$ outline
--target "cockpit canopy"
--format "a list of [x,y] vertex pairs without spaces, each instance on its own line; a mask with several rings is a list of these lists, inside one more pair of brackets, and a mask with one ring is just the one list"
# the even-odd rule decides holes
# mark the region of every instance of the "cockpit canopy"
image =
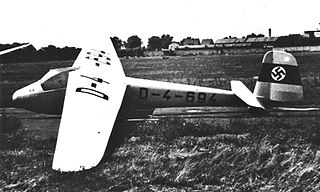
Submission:
[[72,67],[68,67],[66,68],[62,68],[52,69],[47,73],[40,79],[40,83],[43,90],[46,91],[57,89],[61,89],[66,88],[67,84],[68,76],[69,72],[79,69],[77,68]]

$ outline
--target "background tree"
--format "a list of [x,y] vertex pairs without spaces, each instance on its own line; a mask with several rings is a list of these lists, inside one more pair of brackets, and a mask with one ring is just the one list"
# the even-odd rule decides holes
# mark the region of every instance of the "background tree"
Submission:
[[148,39],[148,49],[153,51],[156,50],[160,50],[162,47],[162,39],[160,37],[156,36],[152,36],[152,37]]
[[164,33],[161,37],[162,43],[161,48],[168,49],[169,45],[172,43],[173,37],[168,34],[165,35]]
[[116,36],[112,37],[111,36],[111,40],[117,52],[121,49],[123,45],[123,41]]
[[227,37],[222,38],[224,39],[236,39],[238,37],[229,36]]
[[125,45],[127,49],[131,49],[139,47],[141,48],[142,41],[141,40],[137,35],[132,35],[134,36],[130,36],[127,41]]
[[198,38],[186,37],[188,38],[183,38],[185,39],[181,40],[180,45],[200,45],[200,39]]
[[266,37],[262,34],[257,34],[253,33],[248,35],[247,34],[247,38],[258,37]]
[[[80,49],[73,47],[66,47],[62,48],[56,47],[52,45],[47,46],[49,47],[43,47],[37,51],[33,46],[29,46],[25,48],[9,53],[11,54],[2,55],[0,60],[4,63],[25,62],[54,61],[58,61],[75,60],[77,57],[81,49]],[[10,48],[22,45],[23,44],[15,43],[11,45],[8,44],[4,45],[0,45],[0,50],[4,50]]]

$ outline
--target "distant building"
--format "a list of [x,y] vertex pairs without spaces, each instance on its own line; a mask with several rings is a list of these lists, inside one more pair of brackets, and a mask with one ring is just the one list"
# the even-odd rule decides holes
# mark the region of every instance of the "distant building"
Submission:
[[200,41],[199,38],[194,38],[188,37],[184,39],[183,39],[180,44],[181,45],[200,45]]
[[276,37],[249,37],[245,38],[228,38],[220,39],[215,42],[215,46],[218,47],[241,47],[261,47],[272,46],[274,43],[278,38]]
[[319,37],[320,37],[320,30],[317,30],[313,31],[306,31],[304,32],[306,37],[312,38]]
[[172,51],[176,50],[179,46],[180,45],[176,42],[174,42],[170,44],[168,48],[168,50],[172,50]]
[[201,45],[213,45],[214,43],[212,39],[204,39],[201,41]]
[[231,36],[216,40],[215,42],[211,39],[203,39],[200,45],[200,41],[198,38],[194,38],[188,37],[184,39],[179,43],[172,43],[169,47],[169,49],[163,50],[164,55],[199,55],[226,54],[236,54],[259,53],[264,53],[269,50],[273,49],[282,50],[289,50],[293,52],[308,51],[316,51],[320,52],[320,30],[309,31],[305,31],[304,35],[296,34],[290,34],[286,36],[272,37],[272,33],[271,28],[268,30],[269,34],[267,37],[262,34],[250,34],[241,38],[231,37]]

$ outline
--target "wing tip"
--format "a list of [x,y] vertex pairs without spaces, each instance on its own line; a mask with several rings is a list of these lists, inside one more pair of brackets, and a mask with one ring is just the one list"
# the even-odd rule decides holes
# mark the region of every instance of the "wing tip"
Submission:
[[94,165],[77,165],[73,164],[69,165],[63,164],[65,165],[59,164],[58,165],[54,162],[53,161],[52,168],[53,170],[58,172],[65,173],[69,173],[83,171],[89,170],[97,166],[100,163],[98,163]]

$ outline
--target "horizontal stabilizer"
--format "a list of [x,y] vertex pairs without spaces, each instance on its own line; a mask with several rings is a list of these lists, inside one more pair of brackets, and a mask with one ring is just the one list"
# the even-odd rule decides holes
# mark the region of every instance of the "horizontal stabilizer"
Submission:
[[240,81],[231,81],[231,88],[233,93],[249,106],[252,107],[263,109],[265,109],[261,104],[253,93]]

